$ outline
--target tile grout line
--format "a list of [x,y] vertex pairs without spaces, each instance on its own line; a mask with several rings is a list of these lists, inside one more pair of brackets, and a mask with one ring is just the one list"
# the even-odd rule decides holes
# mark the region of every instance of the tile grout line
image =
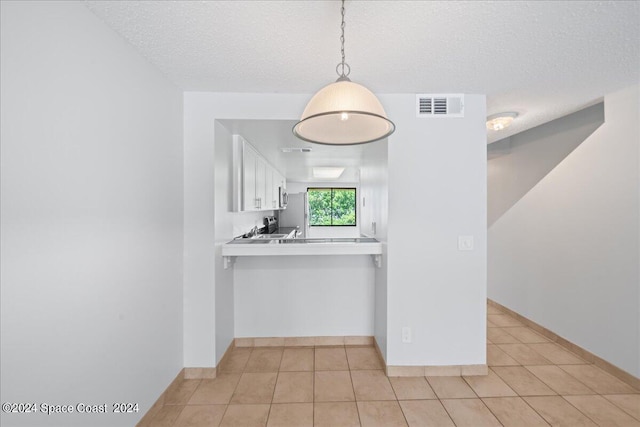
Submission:
[[[636,416],[630,413],[625,409],[620,406],[615,402],[611,400],[606,397],[608,395],[601,395],[604,399],[612,404],[621,410],[629,415],[634,419],[640,422],[640,417],[636,417]],[[624,394],[627,395],[634,395],[632,394]]]
[[396,399],[395,401],[400,409],[406,424],[409,426],[409,422],[405,413],[401,405],[400,406],[400,401],[397,395],[395,388],[394,388],[392,383],[388,376],[385,375],[393,392]]
[[[570,406],[576,409],[580,414],[584,415],[587,419],[591,420],[594,424],[599,425],[596,421],[592,419],[589,415],[580,410],[579,408],[574,405],[562,395],[558,393],[559,394],[555,395],[559,397],[564,401],[567,402]],[[591,388],[589,387],[577,378],[572,375],[568,372],[561,368],[562,367],[555,364],[553,364],[569,375],[591,390]],[[540,379],[541,383],[542,382],[555,392],[557,393],[557,392],[550,387],[550,386]],[[528,402],[524,399],[522,399],[523,396],[516,392],[520,398],[528,404]],[[563,350],[567,351],[572,354],[573,354],[573,352],[569,350],[563,348]],[[527,365],[530,366],[548,366],[546,365]],[[535,408],[531,408],[537,413],[541,416]],[[526,369],[525,365],[521,365],[522,367]],[[512,317],[507,313],[504,314],[508,316]],[[535,396],[525,396],[528,397],[537,397]],[[535,374],[531,373],[537,378],[538,378]],[[581,366],[582,364],[580,365],[572,365],[575,366]],[[594,364],[588,363],[588,365],[592,365]],[[603,395],[597,394],[595,395],[599,396]],[[541,417],[546,421],[548,421],[543,417]],[[532,348],[533,352],[534,351],[536,350]],[[516,361],[519,363],[518,359]],[[500,375],[496,373],[498,376]],[[607,400],[606,397],[605,400]]]
[[360,415],[360,410],[358,404],[358,402],[355,391],[355,388],[353,384],[353,380],[351,370],[351,366],[349,362],[348,353],[345,347],[345,354],[347,361],[347,365],[349,369],[349,376],[352,388],[352,390],[354,398],[354,404],[356,408],[356,412],[358,415],[358,421],[361,427],[362,427],[362,419]]
[[[462,379],[472,391],[476,396],[476,397],[484,406],[494,417],[498,422],[500,425],[504,426],[500,419],[491,409],[482,399],[475,390],[466,379],[464,376],[461,376]],[[513,388],[510,386],[505,382],[509,388]],[[517,394],[517,393],[514,389],[513,391]],[[455,425],[455,420],[454,423]]]
[[[492,369],[490,370],[496,375],[511,389],[516,393],[516,398],[518,398],[522,401],[536,413],[543,421],[549,425],[552,425],[544,417],[523,398],[517,391],[513,390],[513,388],[501,377],[491,368],[493,367],[488,366],[488,369]],[[519,364],[518,366],[521,366],[526,369],[525,365],[521,365],[519,361],[514,358],[499,347],[497,348]],[[550,386],[539,378],[540,381],[544,383],[544,384],[555,392]],[[489,409],[496,418],[500,421],[496,414],[489,408]],[[503,331],[506,333],[511,336],[513,336],[506,331]],[[514,336],[515,339],[519,341],[519,339],[518,338]],[[535,376],[534,372],[532,374]],[[485,402],[485,406],[489,407],[487,406]],[[522,343],[525,344],[526,346],[526,343]],[[531,349],[534,350],[535,352],[535,349]]]
[[388,376],[387,379],[389,382],[389,384],[394,394],[396,402],[400,402],[400,400],[397,395],[395,388],[394,388],[392,383]]
[[478,399],[484,406],[494,417],[498,422],[500,424],[503,426],[505,426],[504,425],[500,419],[491,409],[484,401],[483,398],[478,397]]
[[444,410],[447,414],[449,418],[456,427],[456,424],[451,414],[442,401],[439,397],[439,396],[436,395],[438,399],[437,399],[439,403]]
[[[187,407],[187,405],[184,405],[182,409],[174,421],[173,420],[172,426],[177,426],[178,420],[179,422],[180,417]],[[155,420],[155,415],[154,418]],[[164,405],[163,406],[164,408]]]
[[[221,425],[228,410],[231,405],[230,401],[229,400],[229,404],[226,405],[225,409],[218,425],[219,426]],[[174,427],[178,427],[176,426],[174,425]]]
[[[552,425],[534,408],[516,391],[501,377],[500,378],[499,374],[492,370],[496,376],[497,376],[511,389],[516,393],[516,396],[511,396],[519,399],[522,401],[529,407],[546,423],[550,426]],[[496,414],[489,408],[489,409],[494,415],[500,421]],[[547,384],[543,382],[546,385],[551,389],[551,387]],[[489,407],[487,406],[485,402],[485,406]],[[520,366],[524,367],[524,365]],[[554,392],[556,391],[552,389]]]
[[[599,425],[601,425],[599,423],[587,414],[574,405],[562,395],[560,395],[561,398],[570,405],[574,408],[580,413],[584,415],[587,419],[591,420],[594,424]],[[600,396],[602,395],[598,395],[596,396]]]
[[[548,365],[522,365],[518,366],[534,376],[537,379],[546,387],[553,392],[556,396],[561,395],[543,381],[538,379],[535,375],[526,368],[526,366],[550,366]],[[514,391],[520,397],[524,397],[513,388],[515,387],[510,385],[506,379],[499,374],[501,373],[494,371],[494,373]],[[525,397],[546,396],[551,396],[549,395],[544,395],[528,395]],[[513,366],[505,366],[504,368],[513,368]]]
[[[560,369],[572,378],[576,379],[579,383],[583,384],[586,387],[591,390],[591,386],[590,388],[588,385],[572,374],[564,369],[560,366],[557,367],[560,368]],[[578,365],[572,364],[570,365],[563,365],[566,366],[586,366],[582,364]],[[597,367],[593,364],[586,364],[595,367]],[[594,394],[600,395],[602,395],[601,394],[597,392]],[[592,390],[593,391],[595,392],[595,390]]]
[[[636,416],[630,413],[625,409],[623,408],[613,401],[612,401],[605,396],[607,395],[603,395],[603,398],[615,405],[615,406],[619,408],[630,415],[632,418],[637,419],[640,423],[640,414],[638,414],[637,418]],[[628,393],[627,395],[629,395]]]
[[478,399],[482,399],[481,398],[475,390],[466,379],[465,377],[461,375],[460,377],[463,381],[472,391],[476,396]]
[[608,374],[629,385],[635,390],[640,391],[640,380],[636,377],[599,356],[561,336],[549,329],[514,311],[488,298],[487,303],[488,307],[493,307],[501,311],[507,315],[518,320],[528,328],[541,335],[564,350],[597,367]]
[[[522,396],[509,385],[499,374],[492,369],[493,373],[497,375],[510,389],[512,389],[516,396],[512,396],[514,397],[521,400],[522,401],[536,413],[543,421],[549,425],[551,425],[537,410],[530,405],[529,404],[523,397],[536,397],[534,396]],[[541,380],[540,381],[548,387],[554,392],[556,392],[555,390],[551,389],[551,388],[548,384]],[[494,414],[495,417],[498,418],[497,415]],[[523,364],[522,367],[526,369]],[[546,396],[541,396],[544,397],[548,397]],[[535,376],[535,374],[531,373]],[[491,410],[491,408],[488,409]]]
[[[498,350],[515,361],[517,365],[491,365],[487,364],[489,371],[492,372],[506,384],[509,388],[514,389],[496,371],[497,368],[505,369],[516,367],[523,368],[534,379],[549,389],[554,395],[540,394],[522,395],[514,390],[516,396],[492,396],[480,397],[478,393],[471,385],[467,377],[461,375],[464,384],[471,389],[475,397],[463,398],[440,398],[434,390],[426,376],[419,377],[426,381],[427,386],[433,391],[435,398],[443,408],[451,421],[455,423],[449,412],[442,402],[446,400],[458,401],[463,400],[480,400],[482,404],[502,426],[503,422],[499,418],[484,401],[484,399],[497,398],[503,398],[510,399],[515,397],[525,402],[527,408],[529,408],[545,422],[548,423],[547,419],[526,400],[528,398],[536,398],[545,397],[555,399],[559,397],[564,404],[568,404],[567,409],[572,408],[577,411],[575,415],[579,414],[589,420],[594,422],[596,420],[567,399],[575,396],[580,396],[597,398],[605,404],[609,405],[621,414],[625,414],[636,421],[636,417],[614,401],[609,399],[603,394],[594,390],[600,390],[601,386],[600,382],[596,381],[597,388],[593,389],[580,378],[591,379],[591,375],[577,375],[580,371],[572,373],[564,369],[564,367],[585,367],[587,374],[593,369],[615,380],[621,381],[618,378],[604,370],[595,364],[585,361],[585,363],[571,363],[557,364],[550,360],[546,363],[542,364],[524,364],[514,358],[497,345],[487,343],[487,345],[492,345]],[[529,369],[536,366],[554,366],[560,369],[567,378],[576,381],[594,394],[585,394],[586,392],[574,394],[562,394],[553,387],[545,380]],[[355,390],[355,384],[352,376],[354,371],[359,371],[359,369],[353,369],[355,360],[350,363],[349,355],[345,345],[335,346],[344,348],[352,391],[354,396],[354,402],[358,419],[358,423],[362,426],[362,421]],[[287,349],[283,347],[276,372],[275,382],[269,405],[269,411],[267,415],[267,424],[271,418],[277,385],[279,380],[279,375],[282,371],[284,358],[284,351]],[[188,404],[203,383],[203,379],[198,379],[192,392],[186,396],[186,403],[182,407],[171,425],[177,425],[187,406],[195,406]],[[312,370],[312,421],[315,422],[315,390],[316,360],[316,346],[313,347]],[[606,381],[602,384],[603,390],[611,389],[615,391],[608,393],[612,396],[620,396],[624,395],[637,396],[638,392],[632,387],[627,391],[617,391],[615,387],[607,388],[608,384]],[[394,396],[394,400],[400,408],[402,412],[404,421],[408,424],[407,416],[400,405],[400,401],[397,393],[390,379],[387,375],[387,380],[392,389]],[[531,343],[518,341],[518,344],[522,344],[530,351],[541,356],[542,360],[547,360],[545,355],[535,349],[532,345],[537,343]],[[240,381],[239,379],[231,393],[231,397],[222,415],[221,423],[227,413],[233,398],[236,394]],[[240,373],[240,379],[243,376],[256,347],[252,348],[246,361]],[[575,356],[572,351],[559,346],[561,350]],[[591,410],[588,400],[584,401],[586,410]],[[509,335],[505,329],[509,329],[509,327],[501,327],[503,331]],[[548,344],[558,346],[557,343],[549,341]],[[560,390],[565,387],[563,383],[559,383]],[[408,399],[411,400],[433,400],[431,399]],[[161,408],[175,405],[165,405],[164,402]],[[160,416],[157,412],[152,420]],[[294,372],[309,372],[307,371],[291,371]],[[526,326],[523,326],[524,329],[531,329]],[[514,336],[515,341],[520,339]],[[579,360],[584,360],[576,355]],[[549,380],[554,380],[553,375]],[[504,316],[510,317],[508,313]],[[363,400],[364,403],[370,400]],[[584,406],[581,400],[580,405]],[[527,388],[523,392],[528,392]],[[201,404],[207,406],[210,404]]]
[[527,369],[527,366],[555,366],[559,368],[563,372],[570,376],[573,379],[577,380],[580,384],[584,385],[587,389],[593,392],[593,394],[574,394],[577,395],[590,395],[597,394],[595,395],[599,394],[593,390],[586,384],[580,381],[572,375],[561,368],[560,366],[556,365],[525,365],[524,368],[533,375],[539,380],[559,395],[562,395],[558,391],[554,389],[551,385],[546,382],[541,378],[533,372],[531,370]]
[[246,367],[253,351],[253,348],[249,353],[249,357],[247,358],[247,362],[243,365],[242,372],[240,372],[240,377],[238,381],[238,382],[234,388],[232,395],[229,400],[229,404],[227,405],[231,405],[234,397],[243,375],[244,375]]
[[273,400],[275,395],[275,391],[276,389],[279,376],[279,372],[280,371],[276,372],[276,381],[274,385],[274,389],[272,393],[271,401],[269,404],[269,410],[267,416],[266,424],[264,425],[268,425],[269,419],[270,419],[273,406]]
[[530,408],[545,422],[550,426],[552,426],[551,422],[549,421],[540,413],[531,405],[530,405],[528,401],[521,396],[518,396],[525,404],[526,405]]
[[315,425],[315,404],[316,406],[315,397],[315,346],[313,350],[312,365],[312,388],[311,392],[312,408],[312,425]]
[[[513,396],[513,398],[520,399],[524,404],[530,408],[549,426],[551,426],[550,422],[545,419],[547,418],[545,418],[528,403],[524,397],[553,397],[555,396],[520,396],[518,393],[517,396]],[[497,417],[495,418],[498,418],[496,414],[493,415]]]

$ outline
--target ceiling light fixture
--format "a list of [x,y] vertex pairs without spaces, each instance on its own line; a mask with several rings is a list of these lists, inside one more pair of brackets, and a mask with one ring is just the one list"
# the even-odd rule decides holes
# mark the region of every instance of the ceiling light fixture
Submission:
[[312,148],[308,147],[283,147],[279,150],[283,153],[307,153],[312,151]]
[[344,43],[345,15],[344,0],[342,0],[341,44],[342,61],[336,66],[336,71],[339,77],[335,82],[324,87],[314,95],[307,105],[300,120],[293,128],[294,135],[303,140],[314,143],[333,145],[352,145],[373,142],[387,137],[393,133],[395,129],[394,123],[388,119],[380,102],[372,92],[363,86],[352,82],[348,77],[350,73],[350,67],[345,61]]
[[514,119],[518,116],[518,112],[503,112],[505,113],[500,113],[489,116],[486,123],[487,129],[497,131],[504,129],[510,125]]
[[341,176],[345,169],[344,167],[313,167],[313,177],[321,179],[337,179]]

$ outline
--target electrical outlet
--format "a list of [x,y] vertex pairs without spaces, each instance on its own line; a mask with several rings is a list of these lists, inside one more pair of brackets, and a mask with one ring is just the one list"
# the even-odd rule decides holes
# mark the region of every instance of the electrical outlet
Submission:
[[459,236],[458,239],[458,249],[461,251],[470,251],[474,250],[474,237],[472,236]]
[[405,343],[411,343],[412,341],[412,332],[410,327],[403,327],[402,330],[402,342]]

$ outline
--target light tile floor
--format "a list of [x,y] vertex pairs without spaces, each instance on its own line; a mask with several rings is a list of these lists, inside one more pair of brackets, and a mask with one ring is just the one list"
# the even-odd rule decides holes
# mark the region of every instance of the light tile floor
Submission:
[[184,380],[166,394],[164,407],[144,426],[234,426],[290,426],[294,427],[315,426],[421,426],[516,426],[640,426],[640,392],[538,334],[515,319],[493,307],[488,307],[488,325],[487,356],[490,375],[467,377],[436,377],[386,378],[382,365],[373,347],[263,348],[236,348],[214,380]]

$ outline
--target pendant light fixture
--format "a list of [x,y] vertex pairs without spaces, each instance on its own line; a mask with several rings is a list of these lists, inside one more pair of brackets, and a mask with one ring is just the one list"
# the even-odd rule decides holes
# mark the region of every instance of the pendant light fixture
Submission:
[[350,67],[345,61],[344,41],[345,15],[344,0],[342,0],[341,46],[342,61],[337,65],[336,70],[339,77],[337,81],[326,86],[316,93],[308,103],[302,115],[301,119],[293,128],[294,135],[303,140],[314,143],[332,145],[352,145],[373,142],[384,138],[394,133],[395,125],[387,117],[383,107],[375,95],[365,87],[351,81],[348,77],[350,73]]

